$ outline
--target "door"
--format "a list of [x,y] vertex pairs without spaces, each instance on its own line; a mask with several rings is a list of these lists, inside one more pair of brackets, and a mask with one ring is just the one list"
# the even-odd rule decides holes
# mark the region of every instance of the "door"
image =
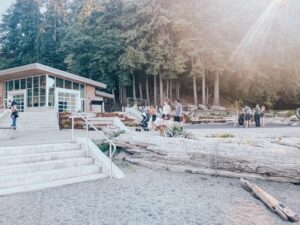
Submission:
[[13,101],[15,101],[17,105],[17,108],[19,112],[24,112],[24,111],[26,107],[26,92],[25,90],[22,90],[18,91],[12,91],[8,92],[8,100]]
[[75,90],[71,90],[65,89],[56,88],[55,91],[55,98],[56,102],[55,105],[58,111],[61,112],[76,112],[80,111],[81,107],[80,100],[80,92]]

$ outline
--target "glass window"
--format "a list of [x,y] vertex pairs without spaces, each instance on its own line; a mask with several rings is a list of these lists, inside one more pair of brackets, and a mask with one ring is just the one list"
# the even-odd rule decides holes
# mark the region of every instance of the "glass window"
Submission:
[[20,80],[14,80],[14,90],[19,90],[20,88]]
[[55,102],[55,98],[54,91],[56,89],[52,88],[50,90],[49,88],[49,92],[48,96],[49,94],[48,102],[48,106],[50,106],[54,107]]
[[73,88],[71,89],[75,90],[79,90],[80,88],[80,84],[79,83],[73,82]]
[[45,95],[41,95],[40,97],[39,104],[40,102],[40,107],[42,107],[46,105],[46,96]]
[[13,91],[13,85],[14,87],[13,81],[9,81],[8,84],[8,91]]
[[46,95],[46,89],[42,88],[40,90],[40,95]]
[[85,90],[84,85],[80,84],[80,96],[81,98],[85,98]]
[[58,97],[58,106],[59,112],[66,112],[64,111],[71,112],[76,112],[77,110],[77,104],[78,94],[73,93],[59,92]]
[[56,78],[56,87],[60,88],[64,88],[64,80],[59,78]]
[[68,80],[65,80],[65,88],[68,89],[72,89],[72,82]]
[[33,96],[39,96],[39,88],[34,88],[33,91]]
[[40,87],[42,88],[46,88],[46,76],[41,76],[40,79]]
[[34,77],[33,80],[34,88],[38,88],[39,86],[39,77]]
[[33,107],[39,107],[39,97],[38,96],[34,96],[33,99]]
[[26,89],[26,79],[21,79],[21,89]]
[[47,87],[50,88],[55,88],[55,77],[51,76],[48,76],[47,83]]
[[32,95],[33,97],[32,93],[32,89],[27,89],[27,103],[28,107],[32,107]]
[[27,88],[32,88],[32,84],[33,80],[32,82],[32,77],[28,78],[27,79]]

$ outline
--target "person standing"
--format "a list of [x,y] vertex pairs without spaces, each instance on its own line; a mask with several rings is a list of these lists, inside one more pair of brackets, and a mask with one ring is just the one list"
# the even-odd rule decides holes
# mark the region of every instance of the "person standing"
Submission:
[[175,122],[179,122],[179,123],[181,122],[182,110],[182,105],[180,104],[180,100],[175,100],[176,108],[174,120]]
[[13,101],[11,105],[11,113],[12,125],[11,125],[14,130],[16,130],[17,125],[16,124],[18,116],[18,111],[16,102]]
[[162,117],[164,120],[168,120],[170,119],[171,109],[171,108],[167,101],[165,101],[164,104],[162,111]]
[[151,121],[152,127],[152,128],[156,129],[157,127],[155,122],[157,117],[157,112],[155,107],[153,106],[151,106],[150,110],[150,114],[152,118],[152,123]]
[[248,128],[251,126],[251,115],[252,117],[251,112],[251,110],[249,106],[245,105],[244,109],[243,107],[243,111],[245,118],[244,117],[245,122],[244,125],[247,129]]
[[260,123],[261,111],[260,106],[257,104],[254,110],[254,118],[256,127],[260,127]]
[[179,125],[181,128],[182,129],[181,121],[182,113],[182,104],[181,106],[180,100],[176,99],[175,101],[176,105],[175,111],[174,122],[179,124]]
[[264,127],[265,127],[265,122],[264,118],[266,109],[264,104],[261,109],[260,120],[261,120],[260,123],[261,121],[261,126]]

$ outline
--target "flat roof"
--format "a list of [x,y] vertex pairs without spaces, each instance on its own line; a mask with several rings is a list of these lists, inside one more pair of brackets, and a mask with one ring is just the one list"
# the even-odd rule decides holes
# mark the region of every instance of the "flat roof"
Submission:
[[95,95],[96,93],[96,97],[97,96],[109,98],[113,99],[116,97],[112,94],[111,94],[104,92],[100,91],[96,91]]
[[57,69],[37,63],[33,63],[35,64],[31,64],[23,66],[8,69],[2,70],[0,72],[0,80],[8,80],[17,79],[28,76],[41,75],[45,74],[52,75],[56,76],[60,78],[66,78],[73,81],[90,85],[96,87],[102,88],[106,89],[107,85],[103,83],[77,75]]

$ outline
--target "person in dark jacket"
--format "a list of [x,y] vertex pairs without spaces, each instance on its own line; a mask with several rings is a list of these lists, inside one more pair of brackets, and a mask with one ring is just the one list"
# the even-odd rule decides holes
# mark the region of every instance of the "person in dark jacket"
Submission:
[[16,124],[18,116],[18,112],[17,105],[15,101],[14,100],[11,104],[11,115],[12,123],[11,127],[12,126],[15,131],[17,126]]

